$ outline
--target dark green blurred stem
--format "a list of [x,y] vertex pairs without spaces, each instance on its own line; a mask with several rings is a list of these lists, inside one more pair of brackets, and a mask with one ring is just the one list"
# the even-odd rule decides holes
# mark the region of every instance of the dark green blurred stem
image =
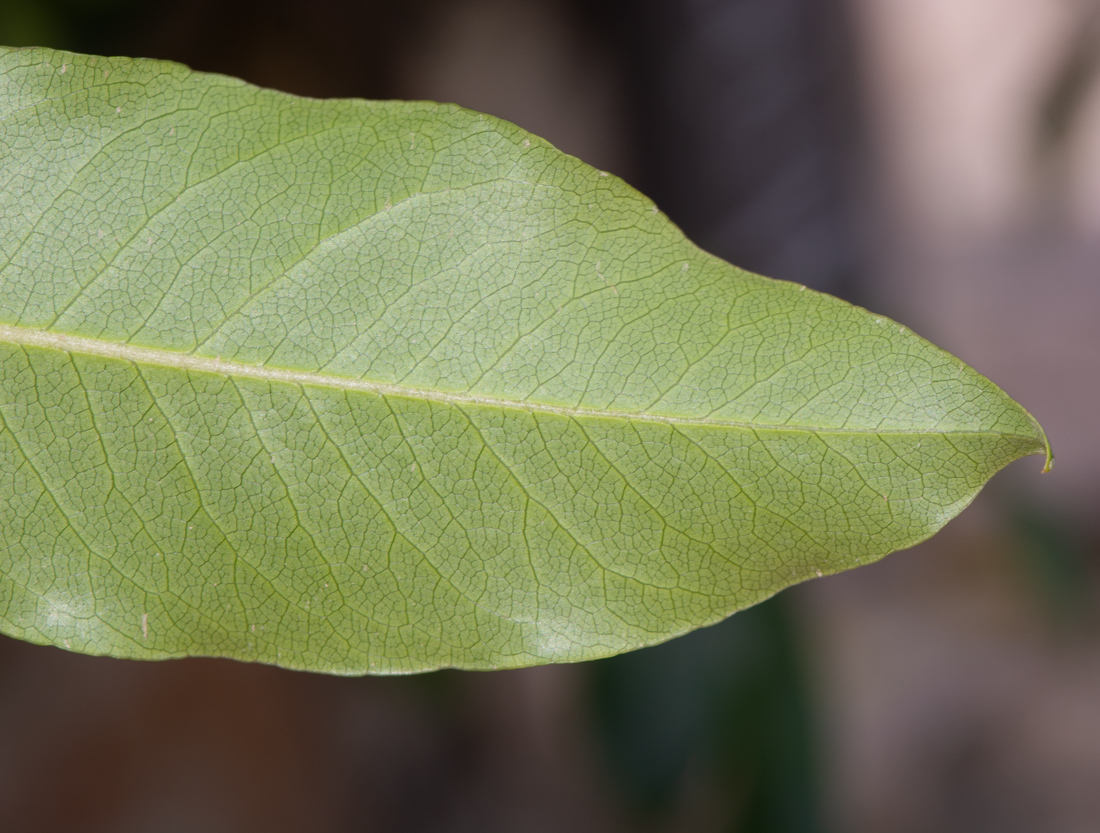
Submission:
[[706,829],[769,833],[807,833],[818,830],[814,731],[797,630],[787,596],[779,596],[714,626],[658,646],[593,664],[593,712],[609,770],[639,814],[655,822],[681,820],[707,815]]
[[1072,518],[1062,516],[1033,502],[1007,501],[1003,509],[1009,516],[1006,526],[1012,536],[1013,550],[1017,553],[1030,585],[1035,591],[1053,624],[1062,627],[1078,625],[1087,619],[1095,607],[1095,583],[1092,573],[1094,547],[1089,547],[1086,534]]

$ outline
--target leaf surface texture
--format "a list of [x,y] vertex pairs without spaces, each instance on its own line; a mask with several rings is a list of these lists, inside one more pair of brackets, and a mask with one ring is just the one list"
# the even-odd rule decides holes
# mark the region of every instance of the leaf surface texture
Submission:
[[651,644],[724,617],[802,579],[867,563],[929,536],[965,506],[993,473],[1019,456],[1047,451],[1043,432],[1025,411],[975,371],[892,321],[804,288],[746,273],[697,249],[645,197],[507,122],[445,104],[301,99],[157,61],[100,58],[37,49],[0,51],[0,625],[7,634],[87,652],[145,658],[212,654],[336,673],[409,672],[448,666],[487,668],[586,659]]

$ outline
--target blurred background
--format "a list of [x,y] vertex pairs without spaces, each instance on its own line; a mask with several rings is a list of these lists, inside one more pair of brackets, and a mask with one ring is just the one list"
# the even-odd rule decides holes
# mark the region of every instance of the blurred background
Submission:
[[1073,833],[1100,829],[1100,192],[1100,3],[1087,0],[197,0],[0,0],[0,42],[172,59],[302,95],[450,100],[511,120],[643,190],[701,246],[746,268],[827,291],[896,318],[966,360],[1030,409],[1047,429],[1059,458],[1055,473],[1039,477],[1039,458],[1015,463],[933,541],[857,571],[805,584],[715,626],[658,647],[595,663],[490,673],[442,672],[418,677],[341,679],[215,660],[138,663],[85,657],[0,638],[0,820],[11,831],[455,831],[915,833]]

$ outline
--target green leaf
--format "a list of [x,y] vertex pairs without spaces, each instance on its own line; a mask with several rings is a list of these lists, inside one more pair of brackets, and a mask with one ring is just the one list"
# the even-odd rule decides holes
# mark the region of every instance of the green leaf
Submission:
[[0,51],[0,621],[4,633],[85,652],[144,658],[215,655],[337,673],[408,672],[448,666],[491,668],[594,658],[653,643],[718,620],[805,578],[855,567],[926,538],[962,509],[991,475],[1016,457],[1047,451],[1043,431],[1025,411],[979,374],[896,323],[799,286],[750,275],[695,248],[644,196],[505,121],[444,104],[301,99],[163,62],[102,58],[33,49]]

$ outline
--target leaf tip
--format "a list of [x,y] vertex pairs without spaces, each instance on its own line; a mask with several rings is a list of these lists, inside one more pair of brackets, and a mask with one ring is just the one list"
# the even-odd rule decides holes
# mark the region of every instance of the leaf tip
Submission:
[[1055,458],[1049,439],[1045,431],[1037,420],[1029,412],[1028,414],[1034,426],[1037,436],[1037,440],[1041,443],[1041,447],[1035,453],[1042,453],[1046,456],[1041,473],[1045,474],[1051,472],[1054,466]]
[[1041,473],[1050,473],[1053,469],[1055,459],[1051,448],[1049,442],[1046,442],[1046,438],[1044,433],[1044,440],[1046,443],[1045,447],[1046,457],[1043,469],[1042,468]]

